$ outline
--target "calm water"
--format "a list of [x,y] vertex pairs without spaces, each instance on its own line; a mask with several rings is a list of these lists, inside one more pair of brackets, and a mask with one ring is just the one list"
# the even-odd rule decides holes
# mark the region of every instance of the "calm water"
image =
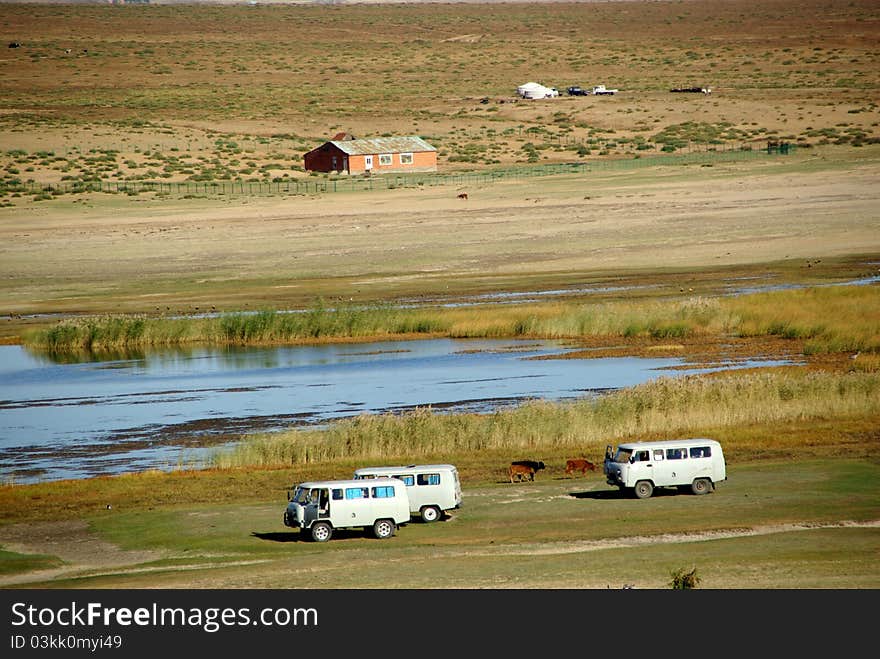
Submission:
[[445,339],[336,346],[227,349],[206,348],[151,353],[108,361],[60,363],[30,353],[19,346],[0,346],[0,482],[27,482],[199,465],[212,449],[250,431],[280,429],[295,424],[320,424],[329,420],[364,413],[404,410],[419,406],[484,412],[532,398],[560,400],[637,384],[662,375],[673,375],[680,360],[625,358],[587,360],[531,358],[565,353],[565,344],[549,341],[458,341]]

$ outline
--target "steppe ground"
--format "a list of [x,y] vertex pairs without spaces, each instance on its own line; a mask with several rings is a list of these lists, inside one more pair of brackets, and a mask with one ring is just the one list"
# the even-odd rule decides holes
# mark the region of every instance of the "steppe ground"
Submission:
[[[7,340],[14,340],[29,313],[151,312],[303,306],[322,296],[364,301],[405,296],[578,285],[657,268],[665,272],[876,253],[877,165],[880,10],[869,0],[819,2],[691,0],[684,2],[344,5],[1,5],[2,36],[21,45],[0,51],[0,304]],[[663,168],[638,167],[566,178],[506,179],[488,186],[456,185],[349,194],[212,197],[204,194],[60,194],[39,190],[44,183],[86,184],[93,181],[328,180],[302,171],[302,155],[340,130],[363,137],[416,132],[439,147],[439,174],[478,172],[559,162],[645,161],[653,155],[712,149],[764,148],[769,140],[796,144],[794,154],[745,163]],[[621,91],[613,96],[517,101],[515,87],[531,79],[555,86],[605,84]],[[671,93],[670,88],[711,86],[712,94]]]
[[[18,210],[0,223],[3,251],[0,313],[17,314],[105,312],[109,310],[154,313],[296,307],[311,304],[319,296],[362,302],[419,295],[438,296],[519,288],[523,290],[598,285],[626,276],[646,281],[665,273],[664,289],[693,288],[696,270],[715,270],[722,278],[745,268],[754,275],[776,274],[764,263],[779,262],[818,277],[834,258],[880,253],[880,195],[877,147],[867,148],[825,170],[823,148],[786,160],[585,176],[557,177],[470,187],[468,201],[456,199],[456,188],[438,187],[290,198],[279,197],[220,200],[107,201],[84,195],[74,203],[58,201]],[[872,257],[864,256],[863,272],[873,274]]]

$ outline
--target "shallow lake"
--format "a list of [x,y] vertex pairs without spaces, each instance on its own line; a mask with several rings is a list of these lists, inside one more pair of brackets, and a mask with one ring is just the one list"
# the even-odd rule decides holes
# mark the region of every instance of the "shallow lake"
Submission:
[[365,413],[397,412],[425,405],[444,410],[486,412],[529,399],[564,400],[637,384],[663,375],[678,376],[679,359],[610,358],[596,359],[540,359],[570,350],[563,342],[543,341],[442,339],[345,345],[198,349],[153,352],[98,361],[60,361],[27,351],[20,346],[0,346],[0,481],[18,483],[203,465],[208,453],[248,432],[326,423],[330,420]]

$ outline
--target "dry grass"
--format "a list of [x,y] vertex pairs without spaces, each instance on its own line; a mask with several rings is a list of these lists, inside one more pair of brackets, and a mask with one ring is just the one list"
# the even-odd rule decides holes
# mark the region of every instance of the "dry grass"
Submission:
[[725,305],[734,319],[740,337],[775,335],[788,338],[805,340],[805,352],[812,353],[877,351],[880,347],[880,322],[877,317],[876,286],[853,287],[812,288],[795,291],[765,293],[727,301]]

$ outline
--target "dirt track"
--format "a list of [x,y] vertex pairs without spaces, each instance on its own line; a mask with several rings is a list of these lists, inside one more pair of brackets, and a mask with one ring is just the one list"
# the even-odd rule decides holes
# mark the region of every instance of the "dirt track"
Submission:
[[[0,577],[0,587],[23,587],[52,580],[115,575],[122,577],[152,572],[165,572],[167,568],[140,566],[145,563],[172,556],[153,551],[125,551],[98,538],[83,521],[21,524],[0,527],[0,544],[8,550],[22,553],[55,555],[67,563],[62,567]],[[842,520],[836,523],[810,524],[779,524],[729,530],[692,533],[624,537],[607,540],[592,540],[536,544],[522,543],[475,549],[432,549],[432,559],[459,556],[469,558],[509,556],[550,556],[662,544],[681,544],[755,536],[763,536],[821,529],[848,528],[879,528],[880,521],[856,522]],[[252,587],[241,582],[241,575],[234,569],[230,575],[228,569],[247,566],[247,583],[254,584],[266,579],[272,581],[277,579],[278,569],[271,560],[254,559],[211,563],[206,561],[173,566],[175,577],[163,587],[178,588],[231,588]],[[544,581],[542,587],[602,587],[596,584],[584,586],[568,583],[552,584]],[[324,569],[333,570],[340,567],[329,560]],[[523,583],[511,583],[508,587],[521,588]],[[265,570],[258,568],[262,564],[272,564]]]

